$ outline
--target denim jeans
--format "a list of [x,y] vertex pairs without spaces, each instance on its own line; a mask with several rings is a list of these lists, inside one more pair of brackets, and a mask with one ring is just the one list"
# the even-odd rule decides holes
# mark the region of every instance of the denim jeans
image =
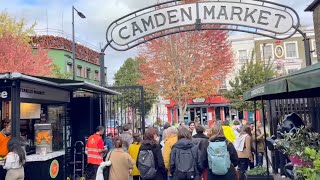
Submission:
[[260,152],[259,152],[257,156],[257,166],[263,166],[263,161],[264,153]]
[[245,180],[245,173],[247,170],[249,166],[249,162],[250,162],[249,158],[239,158],[239,163],[238,167],[240,174],[240,180]]

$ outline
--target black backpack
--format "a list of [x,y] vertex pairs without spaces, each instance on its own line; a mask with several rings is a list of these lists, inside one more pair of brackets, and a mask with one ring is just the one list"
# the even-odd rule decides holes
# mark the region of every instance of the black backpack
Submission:
[[141,150],[138,157],[138,168],[140,172],[140,175],[142,179],[153,179],[156,175],[157,171],[155,167],[155,162],[153,152],[150,150]]
[[188,179],[194,179],[196,174],[195,173],[195,162],[194,156],[192,152],[192,148],[188,149],[177,149],[176,153],[176,157],[175,161],[176,165],[175,176],[179,179],[187,180]]

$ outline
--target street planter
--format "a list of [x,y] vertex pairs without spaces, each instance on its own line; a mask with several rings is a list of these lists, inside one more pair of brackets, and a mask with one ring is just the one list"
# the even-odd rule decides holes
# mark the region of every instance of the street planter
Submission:
[[267,175],[247,175],[246,180],[273,180],[274,179],[272,175],[271,174],[269,178]]

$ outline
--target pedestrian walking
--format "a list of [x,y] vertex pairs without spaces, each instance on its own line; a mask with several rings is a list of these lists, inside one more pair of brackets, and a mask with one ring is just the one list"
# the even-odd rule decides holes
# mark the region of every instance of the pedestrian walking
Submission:
[[205,154],[204,158],[204,167],[207,168],[207,179],[210,180],[212,179],[217,180],[237,180],[237,175],[235,167],[238,165],[238,156],[236,151],[232,143],[225,138],[224,132],[220,123],[214,123],[211,130],[211,136],[209,140],[206,144],[205,149],[203,154]]
[[188,123],[189,129],[188,129],[190,133],[191,136],[196,134],[195,132],[194,134],[195,128],[195,122],[192,121]]
[[108,153],[106,160],[108,159],[111,161],[111,165],[109,177],[109,180],[129,180],[129,176],[131,173],[133,169],[134,165],[134,161],[128,153],[123,150],[123,140],[120,138],[115,138],[114,141],[115,149],[114,149]]
[[159,143],[159,139],[158,130],[155,128],[147,128],[149,129],[145,132],[145,136],[141,146],[139,150],[137,163],[136,164],[140,172],[140,175],[143,180],[167,180],[167,171],[166,171],[161,151],[161,147]]
[[[197,125],[195,129],[197,134],[193,136],[192,142],[197,145],[201,153],[200,155],[201,157],[205,157],[207,152],[206,151],[209,138],[203,133],[206,131],[204,127],[201,125]],[[202,180],[206,180],[207,178],[207,168],[203,168],[202,175]],[[204,163],[204,162],[201,158],[202,162],[203,165]]]
[[136,164],[138,157],[139,150],[141,146],[141,141],[142,141],[141,137],[139,133],[134,133],[133,136],[133,143],[129,146],[128,151],[129,154],[134,161],[135,162],[134,165],[133,169],[130,175],[133,177],[133,180],[140,180],[140,173],[137,167],[136,168]]
[[244,175],[248,168],[250,161],[251,161],[252,163],[253,159],[251,151],[251,139],[252,135],[251,133],[251,129],[250,125],[245,125],[242,130],[238,138],[235,140],[234,145],[234,146],[237,151],[239,162],[238,168],[240,172],[240,179],[243,180],[245,179]]
[[103,162],[103,153],[108,151],[107,150],[106,148],[105,148],[103,140],[101,136],[104,134],[105,128],[102,126],[98,126],[96,129],[96,133],[90,136],[87,141],[86,148],[87,154],[88,172],[88,179],[95,179],[98,168],[101,162]]
[[5,180],[24,180],[25,176],[24,171],[24,167],[23,167],[26,161],[26,153],[22,148],[19,139],[15,138],[11,138],[9,142],[8,143],[8,152],[9,152],[6,157],[5,163],[3,167],[3,168],[7,170],[7,174],[6,175]]
[[257,166],[261,166],[263,165],[263,161],[265,150],[265,141],[264,137],[265,135],[261,129],[261,122],[259,121],[258,120],[256,125],[257,129],[255,130],[254,128],[252,135],[253,140],[254,144],[253,146],[254,148],[257,147],[257,152],[258,154],[256,158],[257,160]]
[[[178,140],[177,133],[178,133],[177,128],[172,126],[166,130],[167,138],[167,139],[164,144],[164,148],[163,153],[164,162],[166,169],[168,173],[168,180],[172,180],[172,174],[170,172],[170,159],[171,151],[174,145]],[[180,127],[183,128],[185,127]]]
[[126,124],[127,125],[124,125],[123,129],[124,131],[121,135],[120,133],[120,137],[123,141],[123,147],[124,151],[126,151],[127,152],[129,145],[132,144],[133,140],[132,134],[132,130],[130,129],[130,125]]
[[171,152],[170,161],[170,172],[173,176],[173,180],[184,180],[188,179],[197,180],[201,180],[201,175],[203,167],[201,162],[200,151],[197,146],[193,143],[192,142],[192,138],[190,132],[185,128],[179,128],[178,131],[178,141],[173,147]]
[[226,119],[223,123],[222,127],[223,129],[224,134],[228,141],[232,143],[235,141],[236,137],[232,129],[229,124],[231,123],[227,120]]
[[231,128],[232,128],[234,135],[235,133],[236,138],[240,135],[241,129],[240,131],[241,127],[240,122],[238,120],[234,120],[233,124]]
[[113,137],[113,134],[112,133],[108,133],[106,136],[106,137],[104,141],[104,145],[107,147],[108,151],[110,151],[114,148],[113,143],[113,139],[112,141]]

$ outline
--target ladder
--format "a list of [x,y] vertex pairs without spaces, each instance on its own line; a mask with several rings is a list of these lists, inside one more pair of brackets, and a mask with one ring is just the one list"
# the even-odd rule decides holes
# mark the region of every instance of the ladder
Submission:
[[81,179],[85,178],[84,177],[84,158],[85,150],[84,143],[81,141],[76,141],[74,145],[74,150],[73,167],[73,180],[75,180],[80,176]]

